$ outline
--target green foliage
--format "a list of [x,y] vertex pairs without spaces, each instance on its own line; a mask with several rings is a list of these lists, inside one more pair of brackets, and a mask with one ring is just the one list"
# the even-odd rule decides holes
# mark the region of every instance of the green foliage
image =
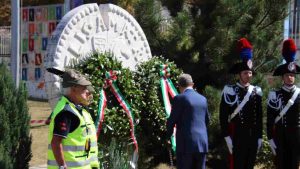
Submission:
[[[137,140],[139,144],[139,166],[143,166],[143,168],[150,168],[158,164],[163,161],[167,161],[168,157],[168,153],[165,134],[166,130],[165,126],[166,122],[166,115],[164,111],[160,86],[160,64],[167,64],[171,70],[171,78],[174,83],[181,72],[174,63],[166,60],[160,57],[155,57],[150,60],[139,65],[135,74],[128,69],[123,68],[120,62],[115,59],[112,55],[107,53],[103,54],[95,53],[86,59],[78,63],[74,63],[74,67],[85,74],[87,74],[96,91],[100,91],[104,85],[105,72],[112,70],[118,70],[122,73],[118,77],[117,84],[121,92],[131,107],[137,122],[136,131]],[[130,129],[129,122],[124,110],[120,106],[115,97],[108,89],[105,89],[108,102],[105,111],[105,118],[103,128],[100,134],[99,141],[100,158],[110,169],[114,165],[118,165],[122,163],[121,156],[125,159],[124,155],[129,152],[124,150],[125,146],[121,147],[116,146],[113,153],[104,146],[108,145],[113,139],[121,145],[127,145],[130,138]],[[97,92],[94,96],[94,100],[91,106],[92,114],[96,116],[98,108],[99,93]],[[121,161],[117,162],[112,158],[120,158]]]
[[208,160],[207,164],[209,167],[216,168],[224,168],[226,165],[226,161],[227,151],[226,147],[225,142],[221,134],[221,132],[219,120],[219,111],[220,107],[219,106],[221,99],[221,90],[215,88],[211,86],[206,86],[203,92],[203,95],[207,98],[208,102],[208,108],[210,115],[210,122],[208,127],[209,147]]
[[[164,50],[166,50],[163,45],[164,43],[164,39],[163,38],[167,32],[162,32],[161,29],[165,24],[167,20],[161,16],[161,4],[156,1],[152,0],[143,0],[139,1],[135,6],[135,11],[136,11],[134,16],[143,29],[144,32],[146,36],[152,52],[152,54],[157,55],[158,55],[162,54]],[[154,51],[161,51],[158,53],[152,51]]]
[[[133,78],[133,74],[128,68],[123,68],[120,62],[116,60],[112,54],[106,53],[102,54],[98,53],[94,53],[89,56],[84,60],[78,63],[74,63],[75,68],[88,76],[95,89],[94,100],[90,107],[90,111],[93,117],[96,117],[98,109],[99,93],[104,86],[105,80],[105,73],[111,70],[116,70],[121,72],[117,75],[117,79],[116,83],[122,94],[124,98],[130,106],[135,118],[136,129],[135,131],[137,139],[139,146],[142,145],[138,142],[142,136],[140,134],[140,127],[138,122],[140,121],[140,109],[142,101],[142,92],[138,83]],[[110,145],[114,138],[117,143],[121,145],[127,145],[128,147],[132,147],[132,140],[130,134],[130,129],[131,131],[129,120],[125,112],[109,88],[105,89],[107,100],[107,106],[105,110],[105,116],[104,121],[100,135],[98,140],[99,144],[99,151],[102,151],[102,156],[101,154],[100,159],[105,159],[108,166],[117,165],[116,161],[112,160],[114,154],[108,151],[112,151],[106,148],[106,145]],[[122,152],[122,148],[116,147],[114,151]],[[108,152],[108,157],[105,156]]]
[[[223,87],[227,82],[232,80],[232,77],[227,74],[228,70],[235,62],[240,61],[236,48],[236,41],[242,37],[248,38],[254,47],[254,66],[255,70],[262,73],[271,72],[281,59],[278,47],[282,41],[282,30],[283,20],[287,15],[287,0],[281,0],[277,1],[273,0],[250,0],[246,1],[228,0],[210,0],[196,1],[182,0],[178,1],[168,0],[161,0],[162,4],[169,11],[170,15],[155,11],[153,9],[154,0],[147,0],[148,3],[139,2],[143,8],[135,11],[141,11],[135,13],[136,18],[145,32],[151,48],[151,52],[155,55],[161,55],[173,61],[186,72],[192,74],[197,88],[202,89],[207,85],[210,85],[219,88]],[[166,23],[168,23],[166,29],[162,32],[158,31],[160,26]],[[153,21],[153,27],[149,26],[145,21]],[[155,3],[157,7],[161,4]],[[161,5],[159,9],[164,9]]]
[[[91,106],[93,112],[92,113],[95,118],[98,110],[99,92],[104,87],[105,77],[105,73],[111,70],[116,70],[121,72],[117,75],[117,79],[116,83],[122,94],[130,106],[135,118],[135,122],[139,122],[139,108],[141,103],[142,103],[141,99],[142,91],[139,90],[139,84],[133,79],[133,75],[131,71],[127,68],[123,68],[120,62],[115,59],[112,55],[107,53],[105,54],[94,53],[89,57],[81,62],[74,67],[83,73],[89,75],[89,78],[93,85],[95,89],[94,100]],[[100,135],[100,141],[104,138],[115,137],[117,141],[121,141],[127,142],[130,137],[130,127],[128,118],[125,112],[111,91],[107,88],[105,89],[107,100],[107,107],[105,110],[105,118],[104,123],[103,130]],[[109,126],[113,129],[111,130],[106,126]]]
[[210,143],[212,147],[217,144],[219,143],[219,139],[221,136],[221,131],[219,121],[219,106],[221,99],[221,91],[212,87],[213,86],[206,86],[203,95],[207,98],[208,102],[208,109],[210,113],[210,121],[208,129],[209,137],[209,143]]
[[100,153],[100,159],[101,169],[128,169],[129,167],[128,161],[130,157],[128,149],[128,147],[126,144],[122,143],[121,144],[116,141],[116,139],[112,138],[112,140],[109,146],[110,147],[105,146],[101,146],[99,150],[100,150],[99,155]]
[[29,132],[30,126],[30,117],[28,113],[27,100],[27,92],[22,83],[17,90],[8,70],[5,65],[1,64],[0,67],[0,121],[1,119],[0,128],[1,131],[0,136],[0,164],[2,168],[9,169],[24,169],[29,168],[29,162],[32,156],[30,147],[31,145],[31,136]]
[[140,84],[142,92],[142,103],[140,108],[141,112],[140,116],[141,118],[140,124],[142,135],[140,138],[140,143],[141,149],[139,161],[139,166],[143,166],[143,168],[152,168],[157,165],[161,162],[165,162],[169,159],[168,154],[167,145],[166,145],[168,138],[166,138],[166,114],[164,108],[160,85],[160,66],[163,64],[167,64],[171,71],[170,74],[171,74],[170,78],[175,86],[177,79],[178,75],[183,71],[179,70],[174,63],[164,59],[160,57],[153,57],[152,59],[139,65],[135,75],[135,80]]
[[258,152],[257,160],[257,164],[262,166],[262,169],[266,169],[275,168],[273,161],[274,157],[273,155],[270,147],[268,141],[266,134],[265,132],[263,135],[262,149],[261,147],[261,149],[259,153]]

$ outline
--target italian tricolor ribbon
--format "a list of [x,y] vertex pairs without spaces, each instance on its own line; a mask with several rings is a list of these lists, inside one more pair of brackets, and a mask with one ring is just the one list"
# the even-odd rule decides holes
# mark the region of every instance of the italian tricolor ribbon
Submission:
[[[171,111],[171,105],[169,97],[169,93],[171,97],[174,98],[178,93],[171,80],[169,77],[170,77],[170,68],[166,65],[164,64],[160,66],[160,77],[161,75],[160,82],[163,99],[164,106],[166,114],[166,118],[169,118]],[[176,147],[176,140],[175,135],[176,131],[176,127],[174,127],[174,131],[172,136],[171,139],[172,148],[175,153]]]
[[[120,91],[116,83],[117,77],[119,73],[118,71],[114,71],[110,70],[112,71],[106,72],[105,76],[106,76],[104,88],[108,88],[109,87],[111,91],[114,95],[123,109],[125,110],[126,114],[129,119],[129,121],[131,129],[130,131],[134,146],[134,153],[130,165],[136,165],[136,164],[138,157],[138,144],[135,135],[135,131],[134,116],[133,112],[132,112],[129,104],[128,104],[123,96]],[[104,118],[104,114],[106,106],[107,101],[105,92],[102,88],[100,92],[100,93],[97,116],[95,124],[97,128],[97,136],[99,136],[101,128]]]
[[[135,151],[138,152],[138,144],[135,136],[135,132],[134,115],[129,105],[121,93],[116,83],[118,71],[108,71],[110,72],[106,72],[105,76],[106,76],[105,84],[104,88],[105,88],[109,87],[111,91],[114,95],[123,109],[125,110],[126,114],[129,119],[130,126],[131,128],[130,133],[131,131],[131,137],[133,141],[133,143],[135,147]],[[106,98],[105,91],[102,89],[100,92],[100,96],[98,108],[98,113],[97,118],[95,123],[97,126],[97,132],[99,133],[100,129],[101,131],[101,126],[104,119],[104,113],[106,105]]]
[[97,131],[97,138],[99,137],[103,121],[104,121],[104,116],[107,100],[105,92],[103,89],[101,89],[99,95],[100,93],[99,100],[98,108],[97,117],[95,123],[95,124]]

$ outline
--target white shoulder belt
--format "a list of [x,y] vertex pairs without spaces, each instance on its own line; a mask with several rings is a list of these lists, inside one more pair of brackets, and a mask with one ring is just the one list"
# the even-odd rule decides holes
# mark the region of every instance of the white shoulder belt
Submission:
[[233,113],[229,116],[228,121],[229,122],[236,116],[245,105],[249,100],[249,98],[254,88],[253,84],[252,86],[251,84],[248,89],[247,93],[244,97],[242,101],[236,108]]
[[291,98],[292,99],[289,99],[287,104],[285,106],[281,111],[278,116],[277,116],[275,120],[275,124],[285,115],[289,108],[293,105],[295,100],[300,92],[300,89],[298,88],[296,88]]

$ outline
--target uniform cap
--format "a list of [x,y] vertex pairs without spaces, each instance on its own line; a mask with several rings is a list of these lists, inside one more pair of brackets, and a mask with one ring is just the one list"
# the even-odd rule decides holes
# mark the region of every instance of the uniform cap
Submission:
[[273,74],[273,76],[281,76],[287,73],[299,74],[300,72],[300,67],[296,64],[295,60],[296,54],[296,49],[297,51],[296,45],[293,39],[289,38],[283,42],[282,52],[282,56],[286,62],[287,63],[278,66],[275,70]]
[[289,38],[290,39],[285,40],[283,44],[282,51],[282,55],[286,61],[287,62],[291,62],[295,61],[296,50],[297,50],[295,43],[293,39]]
[[237,50],[239,53],[239,57],[240,55],[241,62],[239,62],[235,64],[230,68],[229,73],[233,74],[237,74],[245,70],[249,70],[253,71],[252,68],[253,68],[253,64],[251,59],[252,59],[253,52],[253,48],[250,42],[245,38],[240,38],[237,44]]
[[78,85],[85,86],[90,86],[92,85],[90,81],[83,75],[79,72],[73,69],[69,69],[65,71],[62,75],[63,82],[62,83],[63,88],[70,87]]

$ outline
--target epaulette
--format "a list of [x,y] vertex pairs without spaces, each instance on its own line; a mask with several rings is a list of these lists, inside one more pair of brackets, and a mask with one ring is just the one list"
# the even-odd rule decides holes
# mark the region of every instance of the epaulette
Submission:
[[235,91],[233,87],[233,85],[225,85],[223,90],[223,94],[225,94],[228,95],[226,94],[231,95],[236,95]]
[[269,106],[274,109],[278,110],[282,105],[282,103],[280,99],[277,94],[277,90],[271,90],[268,95],[268,106]]
[[277,96],[276,95],[276,91],[272,90],[271,90],[268,95],[268,100],[272,100],[270,101],[275,100],[276,100]]
[[255,86],[256,94],[260,96],[263,96],[263,93],[261,87],[257,86]]

